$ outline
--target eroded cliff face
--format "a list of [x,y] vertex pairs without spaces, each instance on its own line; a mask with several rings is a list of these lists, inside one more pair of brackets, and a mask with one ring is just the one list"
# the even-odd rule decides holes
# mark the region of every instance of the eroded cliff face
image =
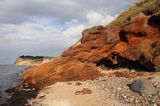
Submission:
[[71,47],[67,50],[59,57],[53,60],[52,62],[28,69],[23,73],[23,81],[37,88],[41,88],[48,85],[52,84],[58,81],[83,80],[94,79],[103,75],[98,71],[96,67],[102,65],[108,68],[119,68],[123,67],[132,68],[136,69],[137,68],[143,69],[147,71],[160,71],[160,8],[159,10],[160,0],[147,0],[136,4],[127,11],[123,13],[114,21],[110,24],[104,27],[102,26],[97,26],[90,29],[84,30],[82,34],[83,36],[81,40],[75,45]]
[[55,57],[51,57],[39,56],[22,56],[18,57],[15,63],[15,65],[19,65],[30,66],[37,66],[42,64],[47,63],[53,60],[54,58]]
[[[70,56],[77,59],[81,61],[86,61],[100,65],[104,64],[108,67],[124,64],[129,65],[128,62],[136,63],[151,71],[159,71],[160,67],[160,62],[159,58],[160,54],[159,55],[160,47],[160,39],[159,41],[160,34],[159,27],[156,25],[151,25],[156,22],[157,23],[153,17],[159,17],[159,15],[155,16],[148,17],[142,14],[141,15],[134,18],[130,21],[120,26],[116,29],[112,29],[113,31],[112,33],[108,28],[103,28],[93,33],[92,30],[83,36],[82,40],[80,41],[83,43],[73,48],[71,48],[66,51],[62,54],[63,57],[67,57]],[[114,39],[110,40],[110,36],[107,32],[107,31],[117,36]]]
[[81,80],[94,79],[102,75],[101,74],[96,68],[96,65],[95,65],[91,63],[85,62],[81,62],[78,60],[73,58],[67,57],[59,57],[49,63],[43,64],[37,67],[36,66],[31,68],[27,70],[23,73],[23,77],[24,81],[30,84],[30,86],[36,87],[37,88],[41,88],[48,85],[53,84],[56,82],[61,81],[72,81]]

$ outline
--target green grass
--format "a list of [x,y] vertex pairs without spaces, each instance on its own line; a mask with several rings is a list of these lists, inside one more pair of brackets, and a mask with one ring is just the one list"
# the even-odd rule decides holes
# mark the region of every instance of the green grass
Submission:
[[25,59],[29,59],[36,62],[40,62],[44,60],[45,59],[52,59],[54,57],[44,56],[26,56],[22,55],[24,56],[20,56],[20,58]]
[[146,1],[138,3],[137,3],[131,7],[126,11],[124,12],[120,15],[112,22],[108,25],[105,27],[111,27],[111,28],[117,25],[119,25],[126,21],[129,17],[130,18],[134,17],[139,14],[146,10],[150,10],[153,11],[153,14],[160,13],[160,0],[146,0]]

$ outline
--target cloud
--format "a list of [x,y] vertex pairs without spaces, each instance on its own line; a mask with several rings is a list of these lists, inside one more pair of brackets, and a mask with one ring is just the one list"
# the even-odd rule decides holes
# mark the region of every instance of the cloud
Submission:
[[107,15],[108,14],[104,15],[101,14],[96,12],[91,12],[89,13],[88,13],[86,17],[88,21],[88,24],[93,26],[94,25],[106,25],[110,22],[113,21],[116,16],[115,14],[115,16]]
[[118,13],[136,1],[137,0],[123,0],[123,3],[122,0],[101,0],[97,2],[97,0],[87,0],[89,1],[83,0],[13,0],[2,0],[4,1],[0,1],[0,22],[3,23],[23,23],[24,21],[28,21],[34,19],[32,18],[36,18],[41,17],[46,18],[46,17],[51,19],[55,22],[63,23],[67,21],[70,21],[70,19],[77,19],[81,21],[85,21],[85,17],[88,12],[95,11],[102,14],[109,14],[114,15]]
[[5,59],[5,57],[0,57],[0,59]]
[[80,24],[78,20],[70,20],[72,21],[65,23],[69,26],[64,30],[62,30],[58,28],[59,27],[53,25],[51,26],[40,23],[33,23],[35,22],[29,23],[24,23],[16,25],[17,24],[4,24],[0,25],[1,29],[0,30],[1,34],[3,33],[2,37],[0,38],[1,42],[3,42],[10,41],[7,43],[2,43],[13,48],[14,49],[23,48],[25,45],[25,48],[30,48],[29,44],[30,45],[32,45],[32,48],[37,47],[37,45],[41,44],[43,45],[44,43],[47,47],[50,44],[56,45],[60,45],[65,47],[74,42],[81,37],[81,32],[87,27],[94,26],[92,25],[104,24],[104,25],[116,18],[108,15],[104,16],[95,12],[93,12],[91,13],[86,15],[86,17],[87,23],[82,23]]
[[124,0],[122,4],[120,0],[101,0],[97,2],[97,0],[88,0],[90,1],[82,0],[25,0],[1,0],[0,3],[0,56],[4,57],[8,60],[2,61],[1,59],[0,64],[9,63],[13,63],[16,58],[20,55],[48,55],[55,56],[61,53],[67,48],[72,45],[80,39],[82,34],[80,33],[86,28],[91,27],[97,25],[105,25],[113,20],[118,15],[120,11],[125,9],[131,5],[135,0],[129,1],[131,0]]

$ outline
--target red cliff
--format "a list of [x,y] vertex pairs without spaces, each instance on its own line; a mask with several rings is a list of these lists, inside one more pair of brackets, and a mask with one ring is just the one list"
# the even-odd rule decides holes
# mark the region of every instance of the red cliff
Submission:
[[88,29],[84,30],[82,34],[83,36],[79,43],[71,47],[67,50],[60,56],[49,63],[27,69],[23,74],[23,81],[28,83],[33,86],[39,88],[52,84],[58,81],[82,80],[95,79],[103,75],[97,70],[96,66],[104,65],[109,68],[129,67],[136,68],[142,68],[148,71],[160,71],[160,13],[159,9],[160,1],[158,0],[147,0],[136,4],[127,11],[123,13],[114,21],[110,24],[104,27],[102,26],[98,26]]

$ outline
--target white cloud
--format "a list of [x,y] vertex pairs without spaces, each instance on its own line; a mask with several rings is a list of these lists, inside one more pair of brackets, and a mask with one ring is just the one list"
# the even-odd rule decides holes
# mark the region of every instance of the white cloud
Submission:
[[[1,35],[3,32],[3,34],[0,38],[1,45],[0,46],[1,49],[0,52],[4,51],[6,52],[10,52],[14,53],[14,52],[18,55],[28,54],[31,55],[36,55],[38,51],[42,51],[41,54],[41,55],[45,54],[48,55],[52,55],[57,54],[61,52],[66,48],[67,48],[72,45],[76,42],[81,38],[82,34],[81,34],[84,29],[94,25],[98,25],[98,23],[106,24],[106,23],[111,21],[115,17],[108,18],[108,16],[103,16],[100,14],[94,12],[94,14],[88,15],[87,13],[86,17],[87,19],[86,23],[82,23],[80,24],[79,20],[74,19],[70,20],[72,21],[66,22],[67,29],[66,27],[64,30],[59,29],[59,27],[51,25],[49,25],[43,22],[39,23],[37,22],[33,22],[18,24],[0,24],[1,29],[0,30]],[[99,15],[99,17],[95,18],[97,17],[94,15]],[[51,51],[53,50],[57,50],[58,48],[58,51]],[[47,51],[44,50],[48,49],[47,50]]]
[[103,15],[99,13],[95,12],[91,12],[89,13],[88,13],[86,17],[88,21],[89,26],[98,25],[107,25],[107,24],[115,19],[116,15],[115,16],[107,15]]
[[[5,62],[13,62],[17,56],[22,55],[57,55],[80,39],[82,34],[80,33],[86,28],[91,27],[97,25],[105,25],[113,20],[121,10],[125,9],[135,1],[125,0],[121,4],[122,0],[100,0],[97,4],[97,0],[88,0],[90,1],[82,0],[26,0],[4,0],[0,2],[0,56],[5,56],[8,60]],[[0,64],[4,62],[0,61]],[[115,7],[116,4],[116,9]]]
[[77,19],[81,21],[85,21],[85,17],[88,12],[95,11],[99,13],[115,15],[116,14],[123,10],[125,8],[134,3],[137,0],[123,0],[123,3],[122,0],[98,0],[100,1],[94,0],[87,0],[89,1],[83,0],[2,0],[4,1],[0,1],[0,22],[3,23],[22,23],[25,21],[31,20],[32,18],[37,17],[49,18],[62,24],[65,22],[70,20],[71,19]]
[[[92,13],[88,13],[86,18],[90,21],[88,22],[93,24],[97,23],[96,24],[103,20],[104,19],[106,19],[103,17],[106,17],[100,14],[95,12],[90,12]],[[103,22],[103,24],[104,24],[104,23]]]
[[[9,47],[16,48],[30,48],[32,44],[32,48],[36,47],[41,44],[45,44],[45,45],[50,47],[54,45],[59,45],[63,46],[63,48],[73,44],[75,42],[79,39],[80,39],[82,31],[86,28],[95,25],[100,25],[98,24],[104,25],[113,20],[116,17],[110,16],[104,16],[98,13],[94,12],[90,13],[92,14],[87,14],[86,19],[87,17],[87,23],[85,23],[79,24],[79,21],[75,19],[73,19],[69,22],[66,22],[68,27],[64,30],[61,30],[56,27],[40,23],[26,23],[15,25],[17,24],[4,24],[0,25],[1,29],[0,30],[1,33],[6,33],[0,38],[1,42],[3,39],[3,43],[5,40],[6,42],[9,41],[6,45],[12,45]],[[44,48],[38,47],[42,49]]]
[[[79,25],[79,26],[72,26],[63,32],[63,33],[66,36],[68,35],[70,37],[70,39],[76,39],[77,40],[80,39],[81,36],[82,34],[81,34],[83,30],[85,29],[85,26],[84,25]],[[69,40],[69,39],[68,40]]]

